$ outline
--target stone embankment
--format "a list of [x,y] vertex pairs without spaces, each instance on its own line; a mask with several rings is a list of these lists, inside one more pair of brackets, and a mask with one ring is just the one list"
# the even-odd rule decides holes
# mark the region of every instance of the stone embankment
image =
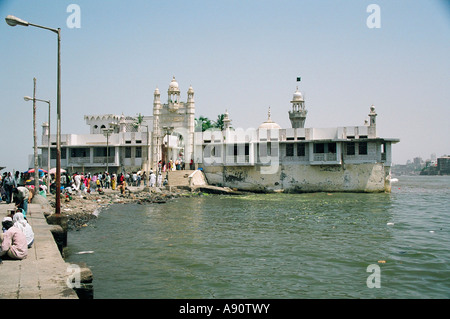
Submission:
[[[112,205],[129,204],[129,203],[138,204],[148,204],[152,203],[159,204],[165,203],[173,198],[193,196],[200,196],[199,192],[193,192],[189,189],[185,189],[176,187],[171,187],[170,189],[160,188],[154,188],[150,191],[142,187],[130,187],[123,195],[117,190],[105,189],[101,192],[95,191],[91,193],[78,193],[74,192],[70,195],[61,195],[61,215],[67,218],[67,224],[68,230],[80,229],[93,219],[97,218],[100,211]],[[53,209],[55,205],[55,195],[48,195],[47,199],[48,203]]]

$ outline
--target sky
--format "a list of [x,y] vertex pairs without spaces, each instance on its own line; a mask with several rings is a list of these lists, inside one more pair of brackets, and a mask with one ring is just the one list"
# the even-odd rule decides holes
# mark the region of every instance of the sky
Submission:
[[[6,171],[28,169],[28,156],[33,153],[33,127],[32,102],[25,102],[23,96],[33,96],[33,77],[37,81],[36,98],[51,101],[51,131],[56,133],[56,110],[57,38],[55,33],[30,26],[9,27],[3,18],[13,15],[34,24],[61,29],[62,92],[61,107],[62,134],[89,134],[89,129],[84,120],[84,115],[106,114],[153,115],[153,91],[159,87],[162,102],[166,102],[168,86],[174,76],[179,84],[182,101],[186,101],[188,88],[191,84],[195,92],[196,117],[202,115],[214,120],[227,110],[235,128],[257,128],[266,118],[270,106],[272,119],[284,128],[290,127],[288,113],[292,96],[297,86],[304,95],[308,112],[305,127],[321,128],[363,125],[373,103],[377,113],[377,130],[380,137],[401,139],[393,148],[393,163],[402,164],[415,157],[429,158],[434,153],[438,157],[450,153],[450,13],[450,0],[276,0],[192,0],[188,1],[120,0],[0,0],[0,148],[0,166],[6,166]],[[36,119],[39,144],[42,136],[42,123],[48,120],[48,104],[38,102]],[[73,3],[79,10],[72,10]]]

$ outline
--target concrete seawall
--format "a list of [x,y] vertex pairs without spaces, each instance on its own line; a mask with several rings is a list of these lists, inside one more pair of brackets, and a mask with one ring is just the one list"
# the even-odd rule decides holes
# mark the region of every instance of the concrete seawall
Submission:
[[[27,215],[27,220],[32,227],[35,235],[34,244],[28,251],[28,256],[23,260],[13,260],[4,258],[2,264],[0,264],[0,298],[5,299],[78,299],[77,294],[73,288],[74,284],[68,284],[68,279],[74,277],[71,265],[65,262],[55,241],[52,231],[55,232],[55,226],[48,224],[45,215],[51,207],[38,204],[29,204],[29,211]],[[13,209],[15,205],[2,202],[0,205],[0,218],[3,219],[8,213],[8,209]]]

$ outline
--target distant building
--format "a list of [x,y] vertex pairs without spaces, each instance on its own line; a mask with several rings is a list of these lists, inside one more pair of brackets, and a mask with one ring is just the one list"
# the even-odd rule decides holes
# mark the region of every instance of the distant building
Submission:
[[[90,134],[62,134],[61,139],[61,167],[72,173],[77,172],[95,173],[108,171],[110,173],[138,171],[147,164],[148,160],[153,121],[153,117],[144,117],[140,126],[136,125],[137,118],[121,115],[105,114],[103,115],[86,115],[84,118],[90,129]],[[48,153],[47,143],[48,137],[48,123],[43,123],[42,145],[40,147],[42,154],[42,161],[43,167],[47,167]],[[56,167],[56,135],[51,135],[50,139],[51,147],[51,167]],[[149,130],[147,135],[147,126]]]
[[440,175],[450,175],[450,156],[445,156],[437,158],[437,170],[438,170]]

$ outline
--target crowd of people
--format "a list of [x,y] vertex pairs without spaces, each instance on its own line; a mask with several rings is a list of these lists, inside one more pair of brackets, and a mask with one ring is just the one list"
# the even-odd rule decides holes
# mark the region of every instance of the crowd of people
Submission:
[[[163,187],[168,182],[163,180],[163,171],[161,168],[156,172],[150,171],[148,177],[146,172],[139,172],[112,174],[107,172],[93,173],[81,173],[77,172],[70,174],[64,171],[61,175],[61,192],[80,192],[89,193],[96,191],[101,193],[106,189],[118,190],[123,194],[129,185],[139,187],[142,185],[147,186],[147,182],[150,187]],[[6,204],[13,202],[19,207],[23,209],[26,216],[28,204],[36,192],[34,188],[34,174],[22,173],[16,171],[14,175],[10,172],[6,172],[0,176],[0,194],[1,192],[0,202],[6,202]],[[55,176],[51,173],[50,178],[50,186],[48,187],[48,176],[45,172],[40,172],[39,183],[39,190],[40,194],[45,195],[48,191],[54,194],[56,190]]]
[[29,177],[24,174],[17,171],[14,176],[9,172],[4,173],[3,176],[0,176],[0,202],[5,201],[7,205],[14,201],[16,208],[21,209],[25,217],[28,210],[28,204],[33,197],[35,192],[34,185],[27,185],[27,181],[29,181]]
[[85,174],[76,172],[72,176],[64,172],[61,176],[61,188],[69,191],[90,193],[96,191],[101,193],[106,189],[118,190],[122,193],[124,193],[128,186],[140,187],[142,184],[147,187],[147,181],[150,187],[160,187],[164,185],[162,178],[162,172],[157,175],[151,170],[148,179],[146,172],[141,173],[141,172],[110,174],[108,172],[91,174],[89,173]]

